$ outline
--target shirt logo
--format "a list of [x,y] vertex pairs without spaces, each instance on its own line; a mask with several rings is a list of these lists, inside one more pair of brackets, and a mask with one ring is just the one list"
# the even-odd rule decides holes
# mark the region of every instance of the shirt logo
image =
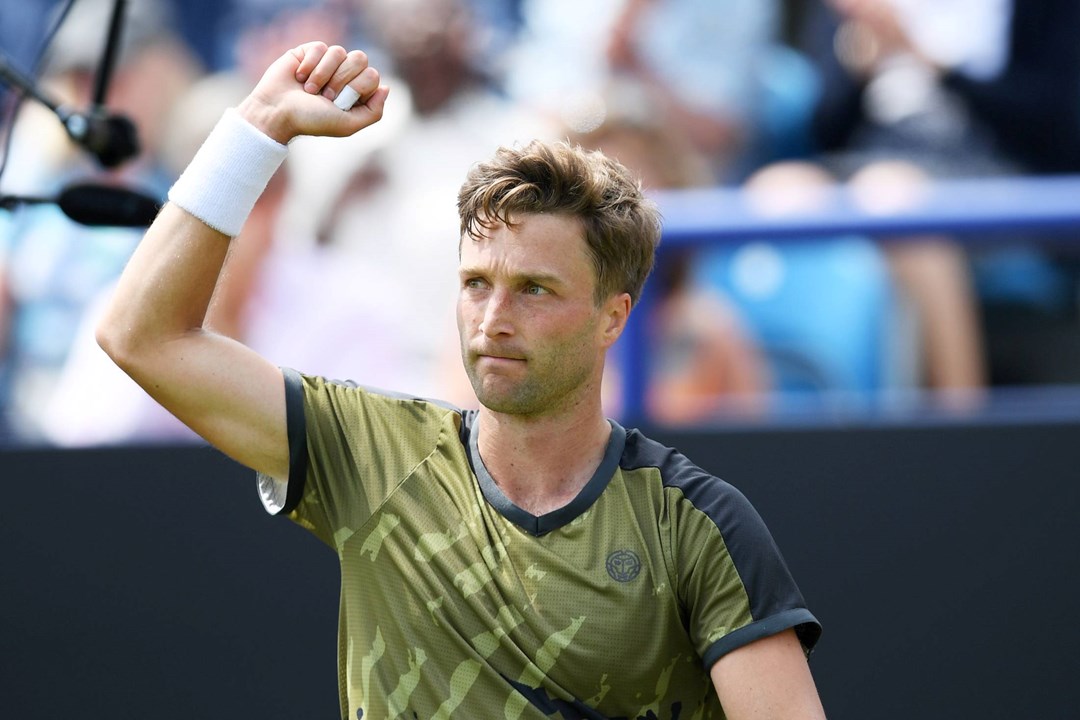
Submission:
[[640,572],[641,568],[641,561],[635,553],[629,550],[617,550],[610,554],[606,561],[606,568],[609,575],[615,580],[619,582],[629,582],[636,578]]

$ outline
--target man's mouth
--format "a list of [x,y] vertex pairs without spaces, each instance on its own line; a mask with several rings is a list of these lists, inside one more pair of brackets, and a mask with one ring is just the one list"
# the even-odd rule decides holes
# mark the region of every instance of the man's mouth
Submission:
[[492,351],[475,351],[474,354],[478,361],[487,361],[495,363],[504,363],[525,362],[525,358],[519,353]]

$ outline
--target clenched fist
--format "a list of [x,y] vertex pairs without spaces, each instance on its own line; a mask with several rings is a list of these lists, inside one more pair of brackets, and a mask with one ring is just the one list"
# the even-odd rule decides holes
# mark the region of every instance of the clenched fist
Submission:
[[[380,120],[389,89],[381,84],[378,71],[369,66],[366,54],[359,50],[347,51],[339,45],[329,46],[316,40],[287,51],[270,66],[249,96],[240,104],[238,111],[242,117],[273,139],[283,144],[298,136],[305,135],[340,137],[349,136]],[[359,97],[344,113],[334,102],[348,85]]]

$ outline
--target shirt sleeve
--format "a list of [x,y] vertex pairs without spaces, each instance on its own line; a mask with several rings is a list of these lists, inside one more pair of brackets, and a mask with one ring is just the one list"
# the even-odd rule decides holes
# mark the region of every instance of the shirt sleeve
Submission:
[[745,497],[734,487],[714,477],[703,476],[684,486],[679,511],[678,547],[679,591],[688,610],[691,635],[707,669],[727,653],[754,641],[793,628],[808,653],[821,635],[821,626],[808,608],[775,542],[760,516]]
[[265,506],[273,514],[284,514],[312,532],[325,543],[336,548],[361,527],[384,500],[437,447],[453,409],[426,400],[364,388],[350,382],[331,381],[284,369],[290,466],[288,479],[258,475],[259,491]]

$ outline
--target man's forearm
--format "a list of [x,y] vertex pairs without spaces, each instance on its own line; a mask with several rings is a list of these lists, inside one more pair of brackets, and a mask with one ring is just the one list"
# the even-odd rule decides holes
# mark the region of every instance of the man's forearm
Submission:
[[[150,395],[209,442],[239,462],[274,477],[286,478],[289,467],[284,386],[280,369],[245,346],[207,329],[207,312],[229,248],[259,196],[283,160],[289,140],[298,135],[348,136],[379,120],[388,91],[363,53],[312,41],[287,52],[274,62],[241,106],[226,113],[170,193],[170,200],[147,232],[122,275],[96,335],[103,349]],[[333,97],[356,95],[353,106],[334,105]],[[347,83],[356,92],[342,93]]]
[[122,365],[137,351],[149,349],[159,342],[202,330],[207,310],[232,237],[238,235],[253,207],[286,155],[286,148],[243,117],[240,110],[227,111],[168,195],[170,202],[154,222],[123,273],[113,301],[99,329],[99,342]]

